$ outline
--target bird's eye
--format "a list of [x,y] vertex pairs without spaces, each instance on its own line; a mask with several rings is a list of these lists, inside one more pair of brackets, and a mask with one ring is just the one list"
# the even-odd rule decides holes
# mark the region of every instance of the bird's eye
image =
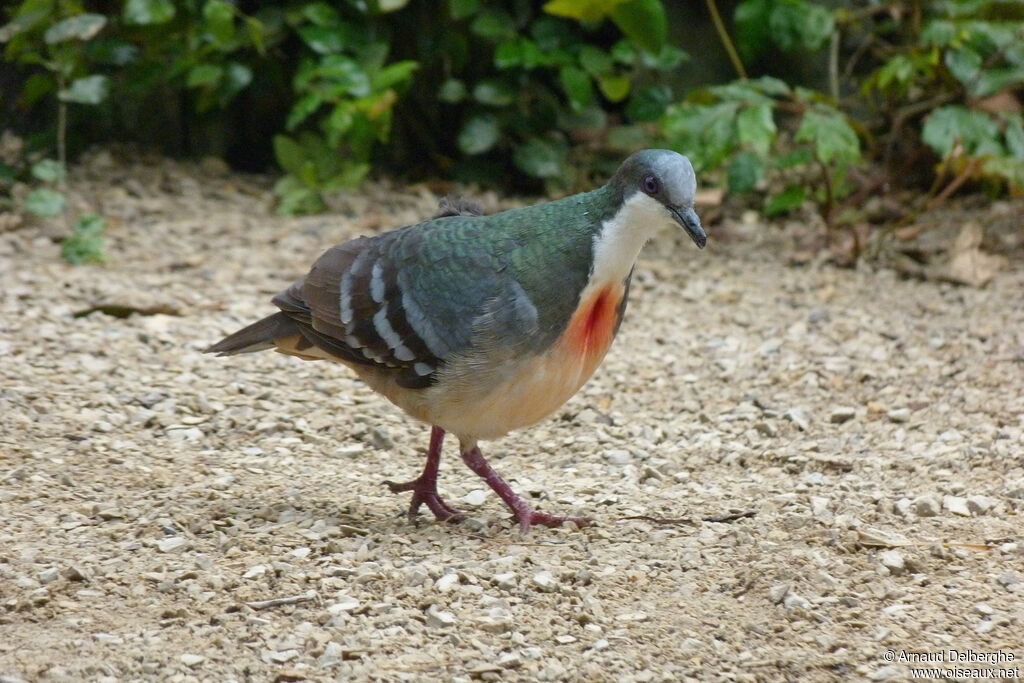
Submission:
[[654,195],[658,193],[660,189],[659,181],[652,175],[644,176],[642,183],[642,188],[644,192],[650,195]]

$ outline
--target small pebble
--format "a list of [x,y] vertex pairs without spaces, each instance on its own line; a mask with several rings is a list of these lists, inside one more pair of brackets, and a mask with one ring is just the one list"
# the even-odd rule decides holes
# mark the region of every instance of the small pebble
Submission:
[[829,422],[833,424],[842,424],[851,420],[856,416],[856,410],[852,407],[837,407],[830,412],[829,417]]
[[783,606],[787,609],[798,609],[809,610],[811,607],[811,603],[804,597],[790,591],[784,598],[782,602]]
[[912,501],[911,506],[916,515],[923,517],[933,517],[938,515],[941,510],[940,504],[936,497],[929,495],[922,495]]
[[443,575],[436,581],[434,587],[440,592],[447,592],[451,590],[459,584],[459,578],[457,574],[452,572]]
[[57,568],[49,568],[38,573],[37,576],[40,582],[44,585],[51,583],[60,576],[60,570]]
[[513,573],[509,572],[494,575],[491,579],[491,582],[496,586],[503,589],[508,590],[514,589],[517,584],[517,576]]
[[956,515],[967,517],[971,517],[971,511],[965,498],[957,496],[950,496],[948,495],[943,497],[943,507],[948,511]]
[[456,623],[456,618],[454,614],[448,611],[437,610],[436,605],[431,605],[426,612],[426,625],[432,628],[448,628],[452,626]]
[[180,656],[180,661],[188,667],[194,667],[206,660],[206,657],[201,655],[189,653],[185,653]]
[[605,452],[604,457],[613,464],[618,465],[624,465],[628,463],[633,459],[629,451],[618,449],[613,449]]
[[769,588],[768,595],[769,599],[772,604],[780,604],[789,592],[791,586],[787,583],[778,583]]
[[338,596],[335,602],[328,606],[328,612],[335,615],[345,612],[349,612],[354,610],[359,607],[361,601],[349,596]]
[[997,504],[996,500],[987,496],[979,495],[971,495],[966,500],[967,508],[975,515],[984,515]]
[[790,408],[785,414],[786,419],[790,420],[800,431],[808,431],[810,424],[809,418],[806,412],[800,408]]
[[468,504],[474,506],[480,506],[487,500],[487,492],[481,489],[474,489],[467,493],[463,500]]
[[179,536],[173,536],[162,539],[156,543],[159,551],[165,553],[170,553],[178,551],[184,548],[187,543],[186,539]]
[[557,586],[556,580],[550,572],[546,571],[540,571],[532,577],[532,584],[538,589],[543,592],[550,592],[555,590]]
[[882,565],[886,568],[894,575],[900,575],[905,571],[906,567],[905,561],[902,555],[898,552],[894,550],[887,550],[880,553],[879,558]]
[[890,422],[897,423],[899,424],[908,422],[911,416],[911,411],[906,408],[891,409],[887,413],[887,417]]

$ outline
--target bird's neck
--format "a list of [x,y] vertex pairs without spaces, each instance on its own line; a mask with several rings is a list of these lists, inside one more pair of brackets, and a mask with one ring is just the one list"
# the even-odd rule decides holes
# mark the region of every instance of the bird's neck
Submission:
[[593,263],[590,274],[590,286],[596,286],[622,282],[630,273],[642,248],[658,227],[665,223],[665,210],[657,201],[638,191],[624,200],[616,211],[602,222],[593,239]]

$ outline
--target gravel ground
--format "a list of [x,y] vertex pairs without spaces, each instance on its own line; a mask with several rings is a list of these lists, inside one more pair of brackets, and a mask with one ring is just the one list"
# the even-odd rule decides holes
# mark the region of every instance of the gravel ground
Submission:
[[1018,261],[981,290],[899,278],[894,272],[787,266],[787,246],[773,229],[741,223],[700,253],[682,236],[662,235],[644,252],[622,334],[596,377],[549,422],[484,446],[495,466],[542,509],[592,515],[595,528],[538,529],[521,539],[499,501],[447,450],[440,489],[473,516],[463,525],[411,524],[402,516],[407,498],[390,494],[381,481],[412,477],[420,468],[428,434],[341,368],[268,353],[220,360],[200,353],[207,344],[270,310],[267,300],[331,243],[430,215],[438,198],[426,188],[377,185],[339,201],[336,215],[299,219],[273,218],[265,185],[206,164],[122,163],[101,152],[71,178],[74,195],[110,218],[106,266],[66,267],[46,226],[23,227],[0,237],[0,681],[574,680],[580,681],[908,679],[907,664],[886,661],[886,652],[1000,651],[1024,658],[1024,548],[1020,533],[1024,500],[1024,270]]

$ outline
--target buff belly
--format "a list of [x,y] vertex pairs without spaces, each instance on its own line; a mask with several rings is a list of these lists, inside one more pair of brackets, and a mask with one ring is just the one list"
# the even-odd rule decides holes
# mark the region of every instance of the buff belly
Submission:
[[505,361],[503,369],[486,378],[467,374],[466,381],[442,382],[430,390],[439,392],[422,406],[411,406],[412,410],[392,399],[412,415],[464,438],[493,439],[518,429],[536,424],[556,411],[582,387],[599,366],[612,342],[620,317],[620,304],[625,291],[621,283],[584,289],[580,305],[563,334],[550,349],[539,355]]

